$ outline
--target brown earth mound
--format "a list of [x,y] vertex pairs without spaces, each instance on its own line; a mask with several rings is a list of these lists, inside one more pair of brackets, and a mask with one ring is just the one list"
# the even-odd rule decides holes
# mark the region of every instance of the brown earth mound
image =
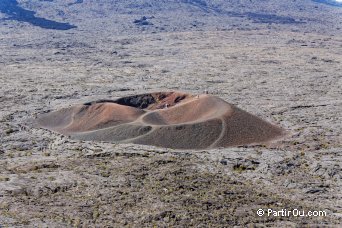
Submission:
[[121,142],[142,144],[179,149],[198,149],[255,144],[268,142],[284,136],[284,131],[280,128],[269,123],[230,104],[217,97],[209,95],[192,95],[179,92],[161,92],[124,97],[116,100],[102,100],[83,104],[42,115],[37,120],[38,124],[43,127],[77,139],[86,140]]

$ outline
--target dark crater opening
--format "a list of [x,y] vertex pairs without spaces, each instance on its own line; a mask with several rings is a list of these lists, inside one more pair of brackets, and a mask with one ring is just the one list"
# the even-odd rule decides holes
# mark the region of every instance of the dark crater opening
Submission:
[[158,101],[162,100],[167,97],[167,94],[162,93],[158,93],[152,94],[153,93],[149,94],[144,94],[136,95],[125,97],[120,98],[116,100],[109,100],[103,99],[95,101],[84,103],[84,105],[90,105],[98,103],[114,103],[126,106],[142,109],[148,108],[149,106],[153,104],[158,103]]
[[144,109],[151,105],[152,104],[156,103],[156,101],[155,97],[151,94],[144,94],[140,95],[137,95],[126,97],[121,98],[115,101],[115,103],[122,105],[129,106],[137,108]]
[[161,109],[173,106],[180,102],[186,98],[188,97],[186,96],[188,95],[169,92],[159,92],[155,93],[152,93],[136,95],[125,97],[120,98],[116,100],[111,100],[103,99],[95,101],[89,102],[82,104],[88,106],[93,104],[102,103],[114,103],[126,106],[128,106],[141,109],[149,109],[153,110],[157,109]]
[[184,95],[182,96],[177,96],[174,101],[174,103],[177,103],[181,101],[187,97]]

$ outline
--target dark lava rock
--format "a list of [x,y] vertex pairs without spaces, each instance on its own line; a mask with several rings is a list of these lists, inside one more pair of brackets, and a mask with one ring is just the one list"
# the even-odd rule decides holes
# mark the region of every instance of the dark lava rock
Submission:
[[32,25],[40,27],[45,29],[64,30],[68,30],[77,27],[68,23],[63,23],[50,20],[38,17],[35,16],[35,12],[22,8],[16,0],[1,0],[0,3],[0,11],[8,16],[9,17],[5,19],[7,20],[15,20],[21,22],[27,22],[31,24]]
[[132,23],[136,23],[135,24],[140,26],[153,25],[153,23],[149,22],[148,19],[151,19],[155,17],[149,17],[149,18],[145,16],[144,16],[140,19],[133,20],[135,21]]

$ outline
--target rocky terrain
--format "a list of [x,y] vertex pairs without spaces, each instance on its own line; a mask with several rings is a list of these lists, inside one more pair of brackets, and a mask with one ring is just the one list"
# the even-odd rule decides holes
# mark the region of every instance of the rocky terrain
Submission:
[[[245,0],[215,1],[196,0],[172,1],[155,0],[125,1],[28,0],[12,1],[0,1],[0,225],[4,227],[178,227],[207,227],[260,226],[273,227],[321,226],[336,227],[342,223],[342,159],[341,155],[342,129],[342,76],[341,69],[342,37],[341,24],[342,8],[315,1],[249,1]],[[195,94],[208,92],[291,132],[289,137],[274,144],[202,150],[176,150],[140,145],[79,141],[33,126],[32,121],[37,115],[78,104],[100,99],[112,99],[141,93],[168,90],[177,90]],[[256,211],[259,209],[325,211],[327,216],[312,217],[278,216],[258,216]],[[42,21],[72,26],[66,30],[55,26],[40,26]],[[24,14],[11,13],[6,2]]]

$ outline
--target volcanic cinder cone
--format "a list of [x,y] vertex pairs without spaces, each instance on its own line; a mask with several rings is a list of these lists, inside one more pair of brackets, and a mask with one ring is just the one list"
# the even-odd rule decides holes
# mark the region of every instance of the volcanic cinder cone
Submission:
[[80,140],[90,140],[143,144],[178,149],[199,149],[245,145],[265,143],[280,138],[284,135],[284,130],[238,108],[217,97],[209,95],[194,95],[178,92],[160,92],[120,98],[116,100],[101,100],[71,107],[39,116],[37,121],[40,126]]

